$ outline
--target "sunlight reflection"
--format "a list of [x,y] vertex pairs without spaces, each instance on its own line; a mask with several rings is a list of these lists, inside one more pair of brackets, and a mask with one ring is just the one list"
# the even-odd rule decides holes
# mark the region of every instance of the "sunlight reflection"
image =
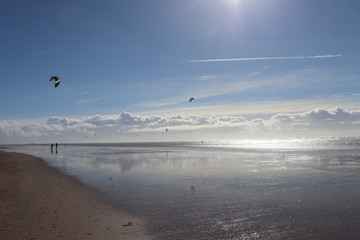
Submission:
[[295,139],[263,139],[241,140],[226,140],[215,142],[211,142],[205,143],[210,145],[224,148],[245,149],[271,150],[284,150],[291,151],[311,149],[325,149],[336,148],[339,146],[334,146],[329,139],[313,138],[315,139],[293,138]]

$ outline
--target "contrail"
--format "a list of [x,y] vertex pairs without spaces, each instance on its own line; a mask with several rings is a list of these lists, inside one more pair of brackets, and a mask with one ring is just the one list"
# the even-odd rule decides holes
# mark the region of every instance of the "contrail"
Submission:
[[266,60],[283,60],[302,59],[313,59],[332,58],[340,57],[343,55],[319,55],[315,56],[302,56],[282,57],[266,57],[246,58],[241,58],[221,59],[216,59],[196,60],[191,60],[185,62],[221,62],[240,61],[247,61]]

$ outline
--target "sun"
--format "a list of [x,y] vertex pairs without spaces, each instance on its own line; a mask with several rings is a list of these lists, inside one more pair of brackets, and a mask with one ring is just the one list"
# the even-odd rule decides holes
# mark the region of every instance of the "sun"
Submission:
[[235,7],[239,5],[242,0],[221,0],[222,3],[228,5],[232,7]]
[[237,5],[239,4],[240,0],[227,0],[230,4]]

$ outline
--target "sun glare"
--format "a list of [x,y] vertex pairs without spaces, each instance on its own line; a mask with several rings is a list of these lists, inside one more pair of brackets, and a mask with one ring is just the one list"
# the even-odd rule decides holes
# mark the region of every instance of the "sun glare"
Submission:
[[221,0],[221,2],[229,8],[233,10],[233,11],[237,11],[237,10],[240,6],[243,0]]
[[221,0],[222,3],[225,4],[237,5],[240,1],[241,0]]
[[237,6],[239,4],[240,0],[227,0],[229,4]]

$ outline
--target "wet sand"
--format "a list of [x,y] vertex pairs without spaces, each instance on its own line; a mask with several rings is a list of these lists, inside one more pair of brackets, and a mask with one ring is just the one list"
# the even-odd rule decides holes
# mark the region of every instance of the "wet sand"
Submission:
[[36,240],[47,239],[151,239],[146,235],[144,220],[117,209],[92,189],[82,184],[74,178],[63,174],[55,169],[48,166],[39,159],[31,156],[17,153],[0,152],[0,233],[1,239],[32,239]]
[[[343,141],[336,143],[334,149],[327,148],[283,151],[271,149],[260,151],[254,150],[203,149],[147,146],[143,147],[69,146],[54,154],[49,153],[48,147],[40,146],[20,146],[12,151],[18,151],[40,157],[46,164],[40,160],[29,158],[24,155],[0,153],[5,159],[0,162],[0,203],[6,207],[0,209],[0,239],[146,239],[150,236],[154,239],[215,239],[274,239],[278,240],[297,239],[359,239],[360,209],[360,156],[360,139],[353,148],[354,142],[339,149]],[[109,201],[123,211],[147,219],[146,224],[141,219],[122,214],[116,209],[107,203],[90,188],[83,186],[76,179],[58,173],[56,169],[62,169],[66,174],[73,175],[83,183],[96,189]]]

